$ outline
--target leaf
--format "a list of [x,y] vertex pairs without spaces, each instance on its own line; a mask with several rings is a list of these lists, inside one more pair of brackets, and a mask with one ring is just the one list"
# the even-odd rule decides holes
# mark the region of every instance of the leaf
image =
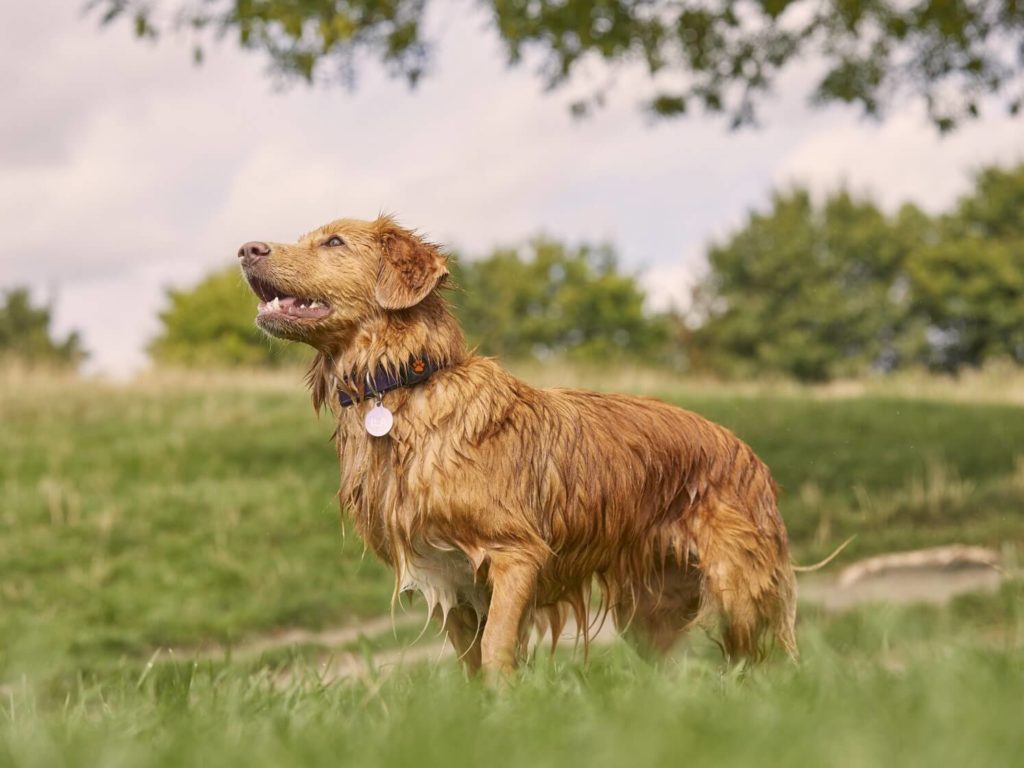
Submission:
[[660,94],[653,99],[650,104],[650,110],[660,116],[667,117],[671,117],[684,114],[687,108],[687,101],[685,97],[680,95]]
[[[813,107],[837,101],[857,105],[865,115],[883,118],[892,104],[913,101],[929,106],[937,93],[943,93],[949,115],[971,120],[979,115],[981,99],[1024,88],[1024,69],[1018,61],[1023,38],[1019,15],[1008,11],[1003,0],[894,3],[887,0],[718,0],[702,3],[667,0],[561,0],[557,3],[520,0],[484,0],[491,33],[499,39],[507,67],[539,62],[535,72],[543,89],[561,88],[572,80],[581,62],[600,61],[612,80],[617,70],[644,71],[654,89],[671,82],[678,91],[642,100],[641,109],[668,118],[680,118],[695,112],[687,107],[696,100],[708,114],[724,113],[733,127],[755,126],[754,117],[792,61],[818,61],[827,74],[811,94]],[[220,35],[235,30],[239,46],[263,52],[276,76],[311,82],[324,72],[337,73],[332,82],[350,85],[364,66],[383,63],[388,74],[415,87],[429,72],[434,48],[422,31],[426,0],[301,0],[233,0],[224,2],[179,0],[93,0],[89,7],[102,7],[101,24],[108,24],[132,9],[136,37],[152,38],[162,31],[153,18],[175,19],[170,26],[189,26],[197,33]],[[955,130],[963,121],[945,116],[931,120],[940,134]],[[1009,114],[1019,114],[1020,98],[1008,103]],[[577,117],[585,110],[577,100],[568,106]]]

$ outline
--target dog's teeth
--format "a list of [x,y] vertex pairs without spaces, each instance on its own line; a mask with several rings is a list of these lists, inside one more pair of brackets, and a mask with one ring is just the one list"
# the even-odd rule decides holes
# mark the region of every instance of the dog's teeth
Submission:
[[270,307],[275,310],[280,310],[280,301],[279,297],[275,297],[270,303]]
[[314,300],[309,305],[309,309],[314,309],[319,308],[320,304],[319,302]]

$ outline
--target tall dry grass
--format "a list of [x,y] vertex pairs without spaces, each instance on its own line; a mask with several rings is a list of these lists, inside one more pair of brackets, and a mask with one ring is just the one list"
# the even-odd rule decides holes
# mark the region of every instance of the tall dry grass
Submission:
[[[973,403],[998,403],[1024,405],[1024,368],[1006,362],[994,363],[983,368],[967,370],[954,377],[916,369],[889,374],[811,384],[774,376],[764,376],[750,380],[728,380],[621,363],[604,367],[565,363],[509,362],[507,368],[535,386],[579,388],[657,396],[721,396],[809,398],[819,400],[877,397]],[[304,370],[301,366],[277,368],[182,368],[148,367],[127,377],[112,377],[100,374],[82,375],[68,369],[33,367],[7,363],[0,365],[0,393],[28,389],[45,396],[72,386],[90,386],[109,391],[186,391],[234,389],[240,391],[284,391],[304,388]]]

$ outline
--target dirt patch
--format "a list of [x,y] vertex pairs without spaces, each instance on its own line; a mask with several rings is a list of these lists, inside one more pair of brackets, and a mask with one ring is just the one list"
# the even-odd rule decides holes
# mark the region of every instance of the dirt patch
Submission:
[[[894,553],[887,562],[872,558],[845,569],[837,576],[814,575],[800,578],[799,591],[801,600],[822,605],[827,611],[840,612],[865,603],[907,604],[912,603],[944,604],[957,595],[974,592],[995,592],[1006,575],[994,566],[991,551],[981,550],[984,556],[975,559],[950,557],[948,550],[909,553]],[[455,657],[452,649],[443,641],[435,640],[399,649],[381,652],[368,657],[352,653],[331,654],[320,661],[316,671],[318,679],[325,684],[335,680],[381,674],[400,666]],[[610,621],[605,621],[590,642],[594,645],[605,645],[616,641],[618,636]],[[562,644],[571,647],[575,640],[575,626],[570,623],[563,632]],[[282,682],[292,679],[289,673],[284,673]]]
[[847,566],[835,577],[808,577],[800,580],[800,599],[823,605],[827,611],[841,611],[863,603],[880,602],[894,604],[920,603],[943,604],[958,595],[970,592],[991,592],[998,589],[1005,575],[1000,566],[1000,555],[993,550],[975,546],[949,545],[940,547],[884,554],[859,561]]
[[[822,605],[827,611],[843,611],[864,603],[904,604],[917,602],[943,604],[958,595],[971,592],[990,592],[998,589],[1005,575],[998,567],[999,556],[992,550],[955,545],[947,547],[888,554],[856,562],[835,575],[819,573],[799,578],[800,600]],[[434,632],[428,631],[424,639],[407,647],[377,652],[371,655],[343,650],[361,637],[372,639],[395,630],[390,617],[381,617],[356,625],[318,632],[296,629],[256,638],[234,646],[231,654],[236,658],[254,658],[263,653],[296,644],[313,644],[337,650],[324,654],[315,667],[315,676],[324,683],[339,679],[381,674],[400,666],[453,657],[452,649]],[[590,643],[603,645],[616,641],[617,635],[610,621],[605,621]],[[423,625],[426,616],[413,613],[395,619],[401,627]],[[198,658],[224,658],[225,648],[204,648]],[[562,644],[571,645],[575,640],[575,626],[571,624],[564,629]],[[281,674],[281,683],[292,681],[294,672],[286,671]]]
[[801,600],[821,604],[827,611],[842,611],[864,603],[885,603],[896,604],[919,603],[944,604],[957,595],[973,592],[995,592],[1004,578],[999,571],[985,565],[955,565],[893,568],[867,575],[852,583],[842,585],[835,579],[809,577],[800,581],[799,595]]
[[[955,546],[888,554],[854,563],[836,575],[817,573],[799,578],[800,600],[821,605],[828,611],[843,611],[864,603],[921,603],[942,604],[963,593],[997,591],[1006,575],[998,566],[999,556],[993,550]],[[356,624],[316,631],[299,628],[289,629],[250,638],[232,646],[210,645],[162,650],[154,654],[151,664],[166,659],[222,660],[229,655],[235,660],[252,660],[265,653],[294,646],[316,646],[328,649],[310,671],[323,683],[341,679],[383,674],[399,666],[441,660],[455,655],[432,624],[420,641],[405,647],[365,654],[347,649],[362,638],[373,640],[402,629],[426,624],[426,616],[416,610],[394,617],[382,616]],[[610,620],[603,623],[590,643],[600,645],[615,642],[617,635]],[[570,624],[563,632],[563,644],[571,646],[575,639],[575,627]],[[284,684],[294,679],[295,669],[280,672],[279,681]],[[13,688],[0,685],[0,693],[9,693]]]
[[294,646],[321,646],[325,648],[344,648],[364,638],[370,639],[405,628],[425,624],[425,617],[417,615],[404,615],[393,618],[385,615],[355,624],[321,630],[309,630],[301,628],[286,629],[264,635],[251,637],[231,646],[213,644],[190,648],[167,649],[179,658],[203,660],[222,660],[229,654],[234,660],[246,660],[256,658],[267,652]]

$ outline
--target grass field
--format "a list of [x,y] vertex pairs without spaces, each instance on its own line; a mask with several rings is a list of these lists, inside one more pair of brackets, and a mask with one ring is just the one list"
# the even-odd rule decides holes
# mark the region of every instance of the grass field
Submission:
[[[7,373],[0,383],[0,764],[177,765],[228,761],[251,765],[346,763],[362,765],[435,764],[668,764],[1010,764],[1024,746],[1018,711],[1024,696],[1024,613],[1021,588],[1011,581],[998,595],[965,597],[944,608],[867,607],[833,617],[806,606],[800,627],[805,663],[726,672],[710,643],[698,641],[664,670],[655,670],[618,645],[597,649],[588,665],[568,656],[540,656],[511,690],[494,692],[464,682],[450,662],[322,687],[315,679],[315,652],[278,653],[255,659],[200,658],[198,651],[288,627],[323,628],[349,624],[387,612],[392,578],[339,523],[331,424],[314,416],[297,374],[153,377],[125,386]],[[955,541],[1003,547],[1011,558],[1024,547],[1024,410],[1009,398],[915,396],[915,391],[826,396],[790,387],[756,390],[686,385],[662,377],[642,387],[730,426],[765,458],[785,490],[783,509],[799,560],[815,559],[852,532],[858,534],[848,557]],[[146,666],[156,649],[170,647],[178,660]]]

